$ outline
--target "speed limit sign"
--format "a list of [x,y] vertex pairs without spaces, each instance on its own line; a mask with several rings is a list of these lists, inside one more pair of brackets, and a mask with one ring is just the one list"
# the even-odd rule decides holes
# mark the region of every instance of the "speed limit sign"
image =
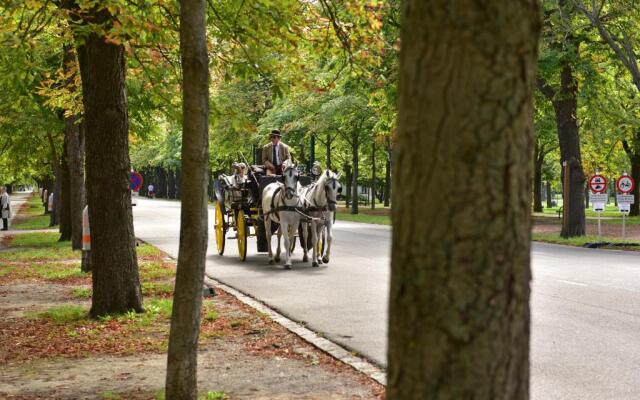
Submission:
[[631,193],[635,187],[635,183],[634,179],[630,176],[624,174],[616,181],[616,186],[619,192],[626,194]]
[[606,191],[607,185],[607,180],[604,176],[597,174],[591,177],[589,181],[589,186],[590,190],[594,193],[603,193]]

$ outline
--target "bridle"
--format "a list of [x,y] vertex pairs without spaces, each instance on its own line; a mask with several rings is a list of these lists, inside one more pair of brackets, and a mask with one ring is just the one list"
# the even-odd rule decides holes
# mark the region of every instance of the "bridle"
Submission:
[[[299,181],[299,175],[295,174],[291,177],[289,178],[293,178],[295,183],[294,187],[290,187],[285,184],[284,193],[285,199],[290,200],[298,196],[297,194],[297,190],[296,188]],[[286,176],[289,171],[298,171],[293,167],[288,167],[284,172],[283,170],[283,175],[285,175],[285,183],[286,181]]]

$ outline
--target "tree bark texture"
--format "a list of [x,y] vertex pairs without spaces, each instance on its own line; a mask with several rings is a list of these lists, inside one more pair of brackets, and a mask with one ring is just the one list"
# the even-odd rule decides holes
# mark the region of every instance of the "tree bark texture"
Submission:
[[435,0],[408,0],[403,3],[401,39],[398,133],[394,168],[392,262],[389,320],[388,374],[387,399],[527,399],[529,395],[530,275],[530,241],[531,187],[534,139],[532,115],[532,97],[540,26],[537,0],[498,0],[490,2]]
[[181,0],[180,44],[183,72],[183,92],[182,195],[180,243],[169,344],[166,386],[166,398],[171,399],[197,399],[197,353],[207,239],[208,218],[207,213],[207,197],[209,160],[208,149],[208,124],[209,78],[206,33],[206,2],[202,0]]
[[[69,193],[71,228],[71,233],[72,249],[79,250],[82,246],[82,214],[85,204],[84,159],[84,137],[81,126],[78,122],[76,116],[70,116],[65,118],[65,133],[69,172],[70,188]],[[73,79],[72,71],[76,71],[76,56],[72,46],[64,45],[64,64],[65,72],[71,75],[69,80]]]
[[546,200],[547,208],[551,208],[553,207],[552,202],[553,201],[552,196],[552,191],[551,184],[548,180],[546,183]]
[[[125,84],[126,64],[123,46],[108,42],[104,36],[92,33],[87,36],[84,46],[79,46],[78,51],[81,68],[85,117],[85,127],[87,195],[92,240],[91,261],[93,280],[93,295],[90,315],[95,316],[132,311],[139,312],[143,310],[132,218],[130,180],[130,164],[128,142],[128,108]],[[108,26],[114,19],[106,9],[94,9],[84,15],[85,21]]]
[[[569,163],[570,169],[569,192],[569,201],[570,207],[568,224],[563,224],[562,237],[584,236],[586,231],[585,223],[584,194],[583,190],[586,180],[581,161],[579,130],[577,120],[577,98],[576,93],[577,89],[571,66],[567,64],[563,68],[561,74],[561,90],[557,97],[553,100],[560,147],[561,160]],[[562,182],[564,182],[564,168],[562,168]]]
[[533,192],[533,212],[543,212],[542,201],[542,169],[544,161],[544,156],[540,150],[538,145],[536,143],[535,147],[534,158],[534,169]]
[[64,146],[60,160],[60,178],[61,182],[59,200],[59,228],[60,236],[59,241],[70,241],[72,236],[71,204],[70,194],[71,194],[70,172],[68,159],[67,144],[67,138],[65,134],[64,142]]

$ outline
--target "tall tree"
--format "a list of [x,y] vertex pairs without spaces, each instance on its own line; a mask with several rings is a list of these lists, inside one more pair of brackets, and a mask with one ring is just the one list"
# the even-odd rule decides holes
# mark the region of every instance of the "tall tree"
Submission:
[[[71,109],[65,111],[65,142],[67,158],[67,163],[69,170],[69,191],[67,194],[69,201],[69,216],[70,220],[72,248],[78,251],[82,246],[82,214],[85,204],[84,161],[84,139],[76,110]],[[75,81],[79,81],[79,71],[75,53],[73,46],[66,44],[63,49],[63,69],[68,88],[75,93],[77,90]]]
[[529,394],[530,274],[530,199],[533,145],[532,102],[540,25],[537,0],[496,0],[491,2],[406,0],[402,10],[398,135],[395,149],[398,158],[394,171],[392,265],[390,304],[387,395],[389,399],[473,398],[478,399],[527,399]]
[[91,261],[93,278],[93,293],[91,315],[96,316],[133,310],[139,312],[143,310],[132,217],[130,185],[129,181],[130,167],[128,137],[129,133],[128,110],[125,82],[126,70],[124,46],[106,35],[113,26],[115,19],[109,10],[98,5],[88,10],[79,10],[84,25],[102,28],[92,29],[84,39],[84,44],[77,47],[82,80],[84,111],[86,157],[87,199],[92,239]]
[[182,176],[181,185],[182,197],[180,243],[169,344],[166,386],[166,396],[170,399],[197,399],[197,352],[207,240],[207,195],[209,156],[208,152],[209,78],[206,32],[206,0],[181,0],[180,25],[180,43],[183,77],[183,107]]
[[[580,41],[573,32],[570,25],[567,21],[572,15],[573,6],[565,0],[560,0],[545,10],[545,24],[544,37],[551,54],[555,67],[554,72],[559,76],[558,83],[555,87],[541,75],[537,78],[537,87],[546,98],[550,101],[554,108],[561,156],[560,162],[568,164],[569,176],[569,188],[564,190],[568,194],[568,198],[564,200],[564,206],[568,205],[568,221],[562,225],[561,237],[584,236],[586,231],[585,224],[585,202],[584,189],[586,180],[583,168],[582,161],[578,119],[578,81],[575,75],[575,61],[578,57],[578,53]],[[562,180],[564,184],[565,169],[562,168]]]

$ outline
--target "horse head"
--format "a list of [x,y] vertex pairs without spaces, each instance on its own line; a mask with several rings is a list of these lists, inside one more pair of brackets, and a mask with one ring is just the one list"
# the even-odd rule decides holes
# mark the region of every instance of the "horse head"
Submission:
[[284,189],[285,199],[290,200],[297,196],[297,191],[299,179],[299,172],[293,164],[288,164],[283,171],[284,183]]
[[328,209],[332,212],[336,210],[337,200],[337,195],[342,192],[342,187],[339,181],[340,175],[333,172],[329,170],[326,170],[322,177],[318,180],[318,184],[323,190],[324,195],[326,199]]

